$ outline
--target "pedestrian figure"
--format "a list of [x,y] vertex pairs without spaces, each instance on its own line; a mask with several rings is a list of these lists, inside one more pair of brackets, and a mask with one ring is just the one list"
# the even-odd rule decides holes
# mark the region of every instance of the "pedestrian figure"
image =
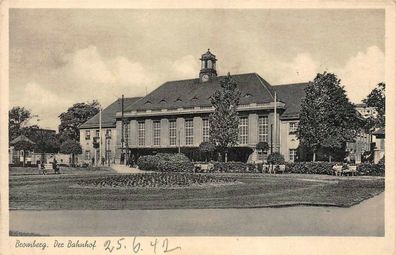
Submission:
[[59,171],[58,163],[57,165],[57,161],[54,157],[53,164],[53,169],[55,174],[61,173]]

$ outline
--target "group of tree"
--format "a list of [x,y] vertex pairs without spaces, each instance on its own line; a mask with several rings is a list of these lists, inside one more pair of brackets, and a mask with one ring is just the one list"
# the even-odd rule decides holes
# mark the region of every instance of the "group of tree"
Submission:
[[13,146],[18,150],[29,151],[33,150],[38,153],[56,153],[58,152],[72,155],[72,162],[74,165],[74,159],[76,154],[81,154],[81,147],[79,141],[79,126],[98,113],[100,105],[96,100],[90,103],[77,103],[67,109],[67,111],[59,115],[60,120],[59,133],[51,132],[45,129],[41,129],[38,125],[29,125],[29,120],[34,116],[31,111],[23,107],[16,106],[9,110],[9,140],[10,142],[22,134],[25,138]]
[[63,142],[67,140],[73,140],[79,142],[80,135],[79,132],[79,126],[84,123],[99,112],[100,106],[98,101],[94,100],[94,101],[86,103],[77,103],[67,109],[67,111],[60,114],[59,116],[60,120],[60,124],[58,128],[59,130],[60,140]]
[[82,149],[80,143],[80,137],[79,126],[87,121],[98,113],[100,108],[100,105],[98,101],[94,100],[94,101],[86,103],[77,103],[67,109],[67,111],[59,115],[60,120],[60,124],[58,128],[59,132],[59,138],[61,142],[60,152],[66,154],[70,154],[72,157],[72,163],[74,166],[75,159],[75,155],[82,154]]
[[[346,94],[344,87],[334,73],[318,73],[305,89],[305,97],[301,103],[300,119],[297,134],[301,147],[306,148],[312,155],[312,160],[315,161],[319,151],[326,155],[331,162],[332,156],[340,152],[345,152],[346,143],[353,142],[360,131],[368,126],[372,129],[385,126],[385,84],[381,83],[371,92],[363,102],[369,107],[375,107],[378,114],[374,117],[367,119],[362,118],[357,112],[354,104],[350,102]],[[210,141],[215,147],[213,148],[206,144],[202,147],[202,151],[215,150],[221,153],[225,161],[227,161],[227,151],[238,143],[238,131],[239,119],[237,109],[241,93],[235,80],[229,74],[220,82],[221,90],[216,90],[210,98],[211,103],[215,110],[210,116]],[[257,144],[256,150],[267,151],[269,148],[267,143]]]
[[356,112],[355,105],[350,102],[347,96],[341,81],[335,74],[325,72],[317,75],[313,81],[309,83],[305,90],[306,95],[302,102],[301,106],[300,119],[297,133],[301,146],[308,149],[312,154],[312,160],[315,161],[318,151],[322,152],[328,156],[330,162],[332,156],[339,152],[345,152],[345,147],[346,143],[355,141],[357,134],[369,126],[371,129],[377,127],[383,127],[385,122],[385,84],[381,83],[373,90],[363,102],[370,107],[376,107],[378,114],[375,118],[365,119]]
[[373,131],[375,129],[380,128],[384,128],[385,126],[385,83],[381,82],[370,93],[363,101],[363,103],[368,107],[372,107],[376,109],[377,114],[373,116],[370,116],[367,120],[367,124],[366,126],[369,131]]

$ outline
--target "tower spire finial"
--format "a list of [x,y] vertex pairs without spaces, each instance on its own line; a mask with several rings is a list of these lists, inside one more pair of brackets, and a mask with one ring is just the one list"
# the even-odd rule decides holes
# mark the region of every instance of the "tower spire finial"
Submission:
[[216,66],[216,62],[217,60],[215,55],[214,55],[210,52],[210,48],[208,48],[208,51],[202,55],[200,59],[201,61],[201,69],[199,75],[200,78],[202,82],[208,81],[210,78],[218,76],[217,75]]

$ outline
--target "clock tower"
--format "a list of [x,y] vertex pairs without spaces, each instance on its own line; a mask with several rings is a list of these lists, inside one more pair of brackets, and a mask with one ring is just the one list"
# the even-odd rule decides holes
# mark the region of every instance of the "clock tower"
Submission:
[[211,53],[209,49],[208,50],[208,51],[202,55],[200,59],[201,61],[201,69],[199,75],[200,80],[201,82],[205,82],[209,81],[212,77],[216,77],[217,76],[216,65],[216,60],[217,62],[216,56]]

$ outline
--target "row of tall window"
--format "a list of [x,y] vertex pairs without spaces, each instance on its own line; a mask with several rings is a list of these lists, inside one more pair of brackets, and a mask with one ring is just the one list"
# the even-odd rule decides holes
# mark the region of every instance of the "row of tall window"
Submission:
[[[85,130],[85,140],[91,140],[91,130]],[[105,133],[106,137],[110,137],[111,139],[111,131],[113,130],[109,129],[106,129]],[[95,137],[99,137],[99,129],[98,129],[96,130],[95,131]]]
[[[249,128],[248,117],[239,117],[239,144],[248,144]],[[268,142],[268,116],[260,116],[258,120],[258,133],[260,142]],[[186,145],[194,145],[194,123],[192,119],[185,119],[184,129],[185,133],[184,137]],[[177,133],[176,124],[176,120],[169,120],[169,144],[172,146],[176,146],[180,141],[177,140],[177,138],[180,134]],[[152,131],[153,129],[153,145],[158,147],[161,143],[161,121],[153,121]],[[145,146],[145,130],[146,126],[144,121],[138,123],[138,146]],[[202,138],[203,142],[208,142],[210,135],[210,128],[209,119],[203,119],[202,124]]]

